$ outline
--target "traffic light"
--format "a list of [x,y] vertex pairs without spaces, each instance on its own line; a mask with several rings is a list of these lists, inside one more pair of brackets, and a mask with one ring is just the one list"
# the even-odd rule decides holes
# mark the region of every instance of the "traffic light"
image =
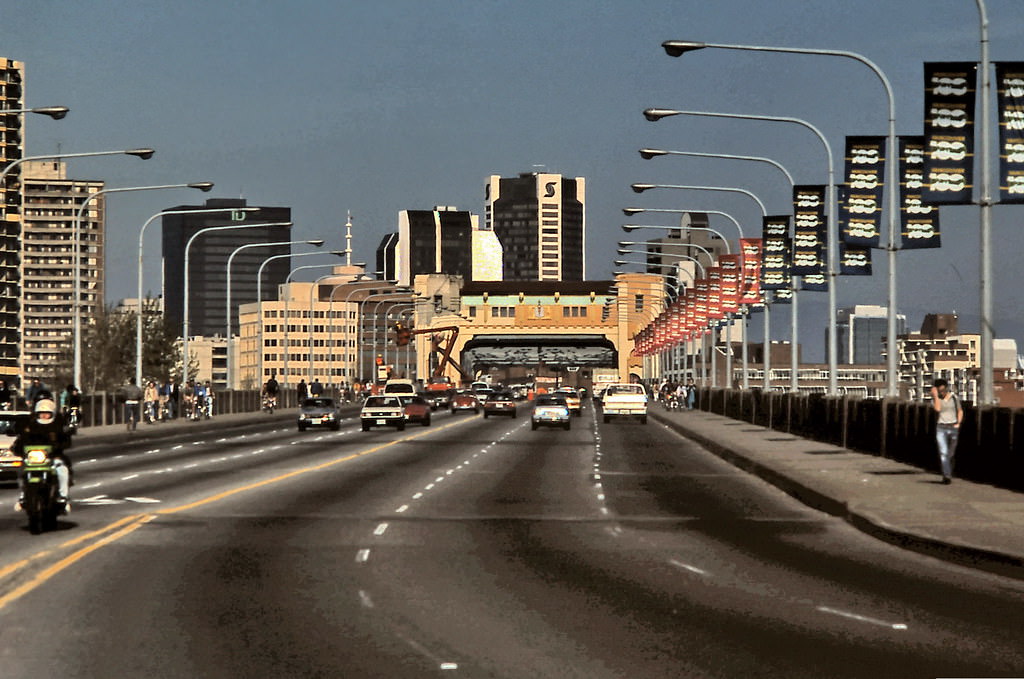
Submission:
[[411,329],[407,328],[403,323],[399,322],[394,326],[395,336],[395,340],[396,346],[404,346],[408,345],[411,339]]

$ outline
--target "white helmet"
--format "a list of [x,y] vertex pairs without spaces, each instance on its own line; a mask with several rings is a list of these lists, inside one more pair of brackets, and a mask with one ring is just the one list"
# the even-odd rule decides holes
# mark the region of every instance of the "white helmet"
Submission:
[[[44,398],[36,402],[33,409],[37,423],[42,424],[53,422],[56,411],[56,405],[53,400]],[[48,417],[43,415],[48,413]]]

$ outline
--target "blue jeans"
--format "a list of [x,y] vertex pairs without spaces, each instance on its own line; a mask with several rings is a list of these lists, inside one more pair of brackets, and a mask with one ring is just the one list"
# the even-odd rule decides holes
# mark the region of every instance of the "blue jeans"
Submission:
[[952,478],[952,470],[959,432],[959,428],[954,425],[950,425],[938,424],[936,431],[936,437],[941,467],[943,478]]

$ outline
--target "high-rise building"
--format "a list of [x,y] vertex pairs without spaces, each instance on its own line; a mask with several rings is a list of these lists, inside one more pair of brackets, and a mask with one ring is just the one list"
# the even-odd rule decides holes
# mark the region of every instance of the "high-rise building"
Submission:
[[[10,380],[16,377],[19,369],[20,325],[20,265],[21,241],[20,176],[22,167],[18,166],[9,173],[0,189],[4,213],[0,241],[0,309],[0,378]],[[0,109],[19,110],[23,108],[23,87],[24,63],[0,57]],[[0,115],[0,151],[3,155],[0,163],[4,166],[23,157],[23,137],[24,115]]]
[[[73,336],[75,219],[84,200],[104,187],[103,182],[67,179],[65,162],[55,161],[29,161],[22,164],[22,259],[21,266],[22,296],[21,374],[26,377],[52,378],[62,365],[70,366]],[[94,200],[90,200],[79,225],[80,259],[81,315],[83,327],[99,314],[104,304],[104,283],[105,201],[102,195]]]
[[503,249],[502,280],[583,280],[585,276],[584,250],[585,246],[585,180],[549,173],[524,173],[515,178],[489,177],[486,187],[485,222],[484,229],[495,233]]
[[432,210],[404,210],[399,213],[398,231],[385,235],[377,249],[377,268],[386,280],[397,280],[400,285],[410,285],[417,275],[441,273],[461,277],[466,281],[481,280],[497,280],[500,275],[501,249],[494,233],[479,229],[478,215],[449,206],[437,206]]
[[[838,309],[837,314],[837,360],[839,364],[874,365],[884,363],[884,351],[888,325],[888,310],[886,306],[866,305],[857,305],[850,308]],[[897,315],[897,335],[904,335],[906,319],[904,315]],[[827,343],[828,332],[826,328],[826,356],[828,349]]]
[[[679,275],[678,285],[680,290],[690,287],[695,279],[703,277],[702,271],[715,264],[720,256],[730,251],[729,246],[719,235],[707,230],[709,226],[709,219],[706,213],[687,212],[680,217],[680,229],[671,229],[665,237],[645,241],[647,268],[648,273],[673,276],[680,270],[685,273]],[[739,247],[734,247],[731,251],[737,252]]]
[[[259,226],[259,224],[290,222],[290,207],[248,207],[245,199],[208,199],[204,206],[178,206],[170,210],[196,210],[197,214],[167,215],[162,218],[163,290],[165,314],[172,327],[182,327],[184,311],[185,251],[187,243],[199,230],[214,226],[253,224],[252,228],[217,230],[211,231],[196,238],[189,251],[189,335],[223,336],[227,328],[226,308],[227,298],[227,260],[239,246],[257,243],[284,243],[291,240],[291,226]],[[290,254],[290,245],[276,245],[242,250],[233,258],[231,275],[232,335],[237,334],[238,320],[235,310],[240,305],[257,301],[258,293],[257,273],[270,256]],[[269,261],[264,269],[262,289],[264,297],[276,295],[276,285],[284,283],[291,269],[290,256]],[[234,213],[204,213],[200,210],[233,209]]]

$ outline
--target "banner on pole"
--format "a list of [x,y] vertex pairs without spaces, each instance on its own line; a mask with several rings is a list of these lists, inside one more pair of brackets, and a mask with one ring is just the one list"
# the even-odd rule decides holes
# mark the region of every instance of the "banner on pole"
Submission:
[[789,215],[763,217],[761,265],[760,276],[760,286],[762,290],[772,290],[789,287],[791,274],[792,240],[789,234]]
[[846,243],[839,243],[839,254],[840,258],[839,275],[872,275],[872,249],[865,247],[853,245]]
[[924,131],[925,143],[924,182],[922,198],[926,203],[943,204],[968,204],[972,203],[974,152],[974,115],[976,92],[977,64],[972,62],[925,63]]
[[900,209],[901,235],[901,249],[937,248],[941,246],[939,222],[939,207],[925,202],[922,198],[924,179],[923,171],[925,142],[923,136],[901,136],[899,141]]
[[997,85],[997,95],[999,138],[999,203],[1024,203],[1024,62],[997,62],[995,66]]
[[886,156],[886,138],[875,136],[848,136],[846,140],[845,161],[845,181],[842,187],[839,211],[839,226],[840,240],[849,244],[875,248],[879,247],[881,226]]
[[811,275],[824,273],[824,256],[827,246],[826,191],[825,185],[798,185],[793,188],[794,222],[794,229],[792,249],[791,275]]

